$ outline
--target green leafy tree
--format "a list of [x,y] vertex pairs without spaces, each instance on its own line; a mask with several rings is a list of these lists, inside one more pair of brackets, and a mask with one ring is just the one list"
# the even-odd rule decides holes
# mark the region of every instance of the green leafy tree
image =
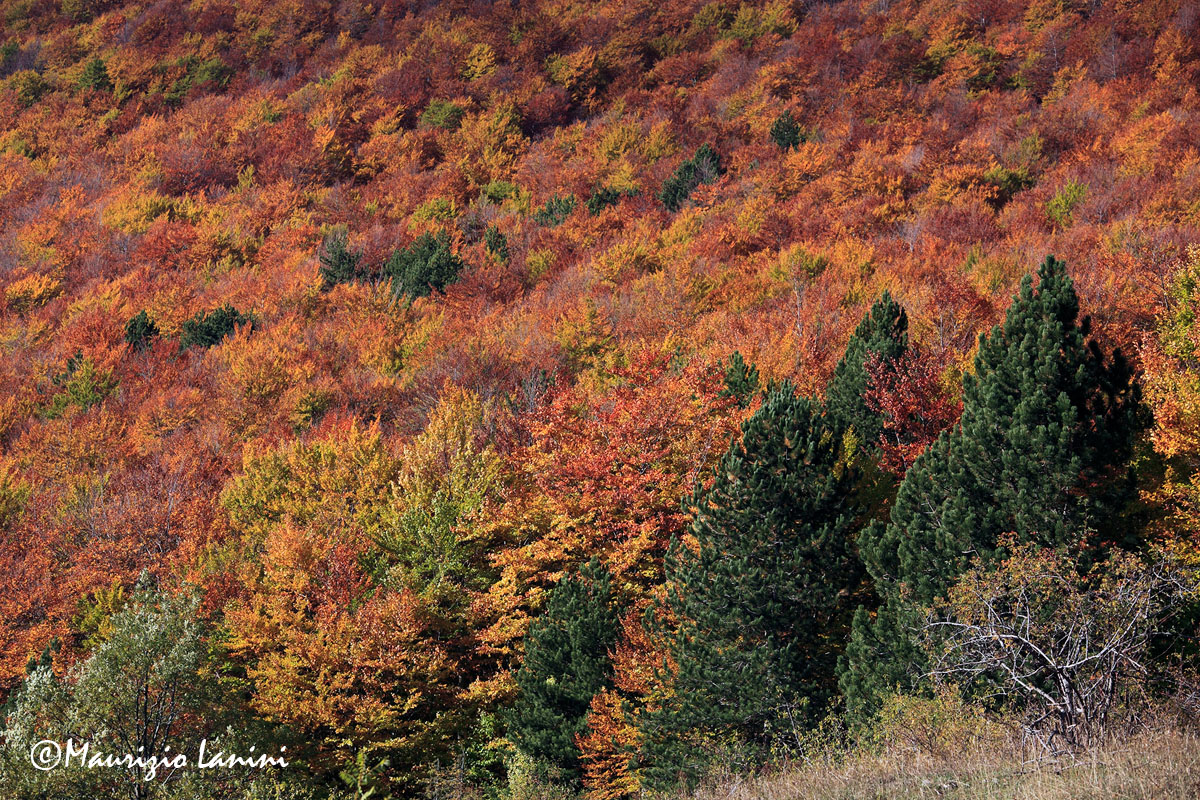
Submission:
[[925,665],[912,646],[912,634],[922,609],[944,594],[974,556],[986,563],[1005,556],[1001,534],[1051,547],[1065,546],[1084,532],[1095,531],[1102,546],[1126,536],[1122,511],[1134,493],[1128,465],[1136,435],[1148,424],[1138,388],[1119,350],[1108,360],[1088,337],[1088,320],[1078,321],[1078,300],[1064,263],[1049,256],[1039,268],[1037,286],[1027,275],[1003,323],[981,340],[973,374],[963,377],[963,417],[915,461],[901,485],[888,524],[870,527],[860,537],[860,550],[884,604],[873,622],[866,612],[858,615],[841,682],[853,715],[870,714],[882,692],[895,687],[909,689]]
[[435,99],[430,101],[420,118],[421,125],[430,128],[438,128],[452,131],[458,128],[465,113],[462,107],[450,101],[443,99]]
[[434,291],[442,292],[447,285],[454,282],[463,267],[463,262],[451,249],[450,237],[444,230],[436,234],[424,233],[408,246],[395,250],[384,265],[384,272],[392,278],[393,293],[397,296],[406,296],[412,298],[429,296]]
[[670,211],[674,212],[679,210],[698,186],[716,181],[725,172],[719,156],[710,144],[706,143],[697,149],[692,158],[681,163],[672,176],[665,181],[658,195],[660,202]]
[[532,623],[526,638],[524,663],[516,675],[518,696],[508,718],[509,737],[521,752],[552,768],[558,775],[551,775],[575,784],[580,778],[579,752],[574,737],[584,731],[591,700],[609,681],[611,670],[609,651],[616,640],[618,625],[611,594],[611,577],[594,557],[577,575],[563,577],[551,592],[546,612]]
[[324,239],[319,257],[319,273],[325,288],[329,288],[340,283],[346,283],[364,280],[367,276],[362,263],[362,250],[349,250],[347,232],[343,229],[336,229],[327,235]]
[[41,414],[47,418],[57,418],[62,416],[70,406],[85,411],[102,402],[117,389],[118,383],[109,370],[100,369],[91,359],[83,357],[82,351],[78,351],[68,359],[64,371],[54,376],[52,382],[57,391]]
[[787,381],[769,393],[762,407],[743,424],[741,441],[734,441],[717,468],[711,488],[698,489],[692,500],[696,510],[691,532],[696,544],[674,541],[666,560],[667,594],[655,617],[677,622],[667,636],[677,673],[663,676],[667,686],[660,710],[642,716],[645,776],[655,789],[697,778],[718,751],[724,763],[759,760],[774,748],[795,748],[800,731],[825,711],[836,690],[835,666],[850,623],[850,593],[860,584],[852,540],[854,521],[849,500],[856,478],[842,458],[839,438],[815,401],[797,396]]
[[253,325],[252,317],[237,311],[232,305],[228,304],[220,308],[207,312],[200,312],[183,323],[181,331],[180,348],[186,350],[194,346],[205,348],[211,347],[219,343],[227,336],[234,332],[238,326],[249,323]]
[[879,413],[869,408],[865,400],[868,381],[866,364],[873,355],[883,360],[895,360],[904,354],[908,344],[906,311],[885,291],[873,305],[853,334],[826,390],[826,406],[830,415],[842,431],[853,431],[855,437],[864,447],[873,449],[878,441],[883,429]]
[[[192,592],[173,596],[157,589],[145,573],[121,609],[113,613],[91,655],[62,676],[55,675],[49,657],[31,666],[29,675],[10,700],[0,751],[0,769],[5,797],[15,800],[117,798],[143,799],[234,796],[255,776],[243,769],[195,769],[200,739],[208,738],[206,752],[248,752],[249,742],[238,742],[219,732],[235,720],[238,728],[254,728],[250,722],[228,712],[234,707],[223,703],[197,613],[198,599]],[[31,765],[31,747],[45,739],[59,744],[65,757],[68,738],[95,754],[172,758],[185,753],[192,769],[171,766],[123,765],[110,768],[84,768],[77,759],[45,771]],[[268,738],[251,739],[261,748],[268,744]],[[218,795],[217,786],[230,793]],[[273,747],[271,755],[284,753]]]
[[151,340],[159,335],[159,330],[156,324],[149,316],[146,310],[142,310],[128,321],[125,327],[124,340],[136,350],[145,350],[149,345]]

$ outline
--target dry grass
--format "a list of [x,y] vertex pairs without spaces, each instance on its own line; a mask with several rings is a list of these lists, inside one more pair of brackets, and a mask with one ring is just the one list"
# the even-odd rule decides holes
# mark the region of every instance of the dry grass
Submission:
[[694,794],[694,800],[986,800],[1200,800],[1200,734],[1164,728],[1066,760],[1026,763],[1019,753],[994,741],[951,757],[933,758],[912,751],[847,757],[835,762],[813,763],[786,769],[777,774],[751,779],[718,781]]

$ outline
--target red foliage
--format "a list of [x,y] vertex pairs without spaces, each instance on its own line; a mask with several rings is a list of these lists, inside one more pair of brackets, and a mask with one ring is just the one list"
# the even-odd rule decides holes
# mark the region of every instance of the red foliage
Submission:
[[873,353],[866,365],[869,383],[865,396],[868,406],[883,415],[884,429],[880,439],[881,461],[886,469],[901,477],[913,462],[944,430],[957,422],[962,410],[962,401],[949,386],[945,369],[917,347],[911,347],[899,359],[883,360]]

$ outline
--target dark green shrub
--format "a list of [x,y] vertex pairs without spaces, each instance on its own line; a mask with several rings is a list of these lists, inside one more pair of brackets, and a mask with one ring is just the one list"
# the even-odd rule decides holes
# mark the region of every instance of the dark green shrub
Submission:
[[223,89],[227,87],[234,72],[233,68],[224,63],[218,56],[202,62],[194,56],[189,56],[181,62],[186,66],[186,73],[174,82],[169,90],[164,94],[164,98],[169,105],[178,106],[189,95],[193,88],[207,86]]
[[585,202],[585,206],[591,215],[597,215],[604,209],[617,203],[622,196],[635,196],[637,191],[632,189],[624,190],[619,190],[608,187],[598,187]]

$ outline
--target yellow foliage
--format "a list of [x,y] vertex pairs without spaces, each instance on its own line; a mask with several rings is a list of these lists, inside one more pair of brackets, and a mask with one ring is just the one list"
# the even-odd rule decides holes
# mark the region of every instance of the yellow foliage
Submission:
[[14,311],[23,314],[42,306],[59,295],[62,291],[62,286],[59,280],[51,276],[40,273],[28,273],[12,282],[5,290],[5,298],[7,306]]
[[1130,126],[1113,141],[1113,148],[1122,158],[1122,172],[1129,175],[1144,175],[1153,171],[1162,161],[1160,149],[1164,140],[1177,126],[1171,114],[1165,112],[1154,116],[1141,119]]
[[132,234],[144,233],[156,219],[170,213],[175,205],[173,199],[152,190],[128,194],[119,197],[104,208],[101,217],[104,224],[110,228]]
[[493,74],[497,65],[495,53],[491,46],[482,42],[476,44],[469,53],[466,59],[462,74],[466,80],[471,81]]
[[606,127],[604,135],[600,139],[596,147],[597,154],[607,163],[611,163],[629,152],[634,151],[643,140],[643,128],[635,122],[622,119],[618,119]]
[[642,275],[661,269],[660,252],[652,237],[643,232],[636,237],[618,242],[598,257],[593,266],[604,281],[615,283],[625,277]]
[[477,186],[482,186],[496,180],[505,179],[511,176],[516,159],[528,145],[528,140],[521,131],[519,115],[513,102],[504,102],[491,110],[465,116],[458,132],[461,152],[456,162],[465,175]]
[[676,152],[678,148],[671,131],[668,121],[660,121],[653,125],[642,141],[640,148],[640,152],[649,163],[653,163]]

